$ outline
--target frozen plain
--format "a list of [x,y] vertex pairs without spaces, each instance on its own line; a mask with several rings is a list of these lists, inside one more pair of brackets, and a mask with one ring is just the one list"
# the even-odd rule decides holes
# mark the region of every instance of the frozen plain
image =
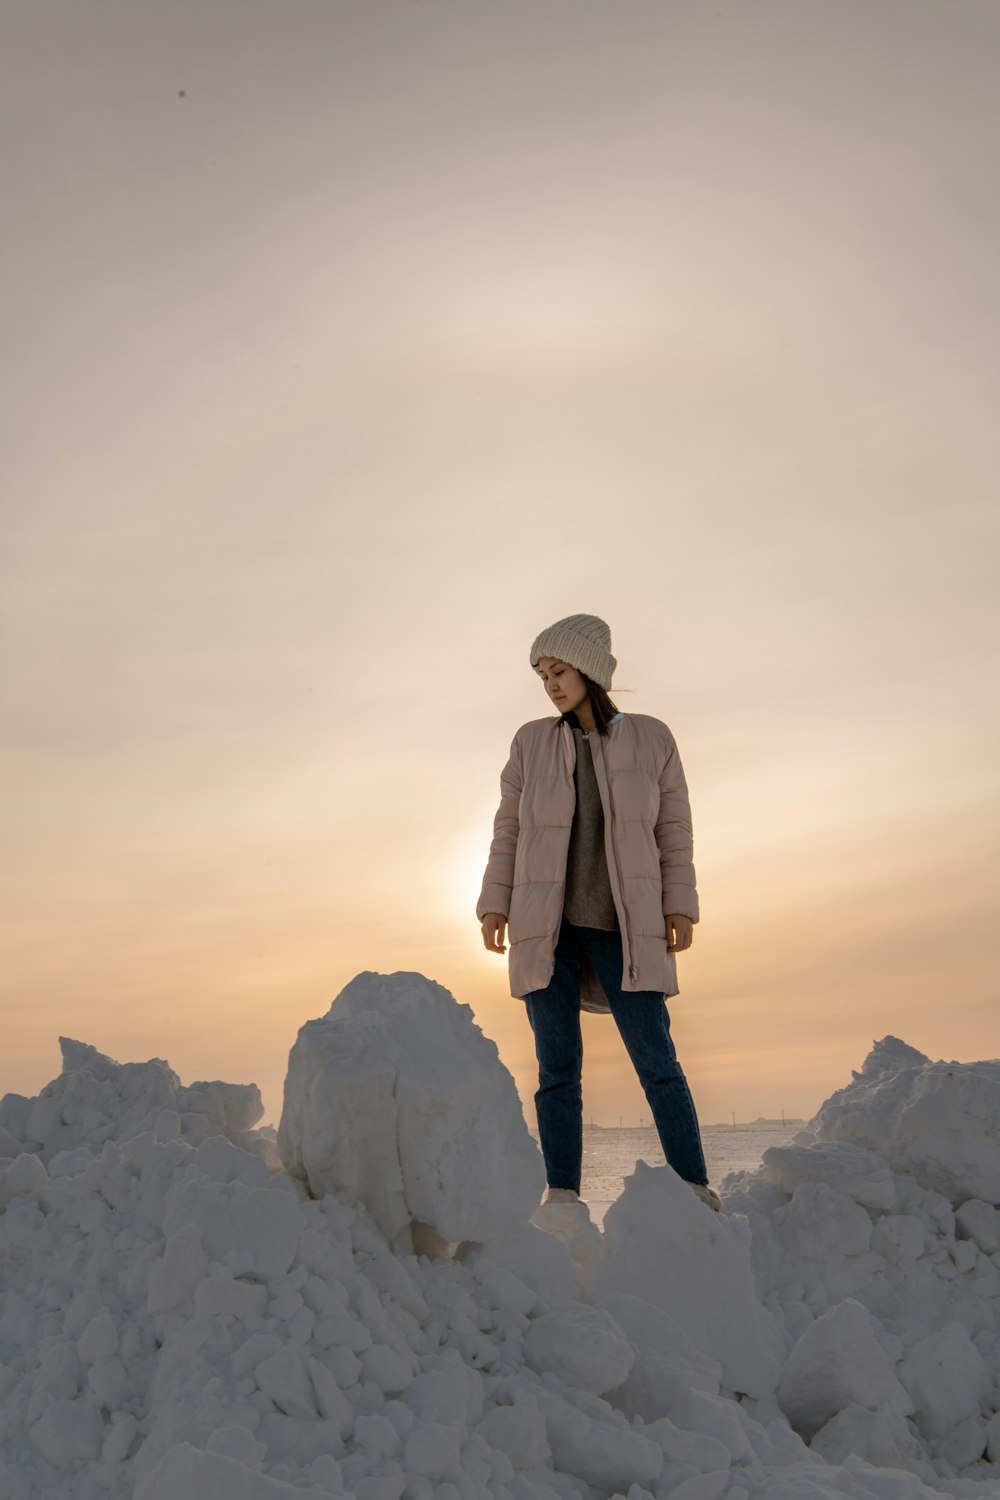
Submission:
[[667,1500],[930,1500],[934,1496],[1000,1498],[1000,1062],[933,1062],[896,1038],[884,1038],[792,1143],[765,1148],[761,1165],[722,1178],[723,1213],[707,1210],[669,1168],[638,1162],[598,1228],[583,1209],[538,1207],[545,1176],[509,1074],[467,1007],[422,974],[362,972],[341,992],[326,1015],[304,1025],[291,1051],[280,1130],[254,1129],[263,1111],[254,1085],[180,1081],[164,1060],[120,1064],[83,1043],[62,1039],[63,1071],[33,1099],[7,1094],[0,1104],[0,1500],[202,1500],[353,1496],[361,1500]]

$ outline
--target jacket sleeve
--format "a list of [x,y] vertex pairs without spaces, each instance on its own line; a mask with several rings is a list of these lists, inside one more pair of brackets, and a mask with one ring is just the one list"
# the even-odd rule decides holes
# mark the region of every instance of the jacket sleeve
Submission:
[[477,918],[481,921],[485,914],[491,912],[507,917],[509,913],[514,871],[515,855],[519,830],[519,805],[523,782],[523,773],[520,743],[516,734],[510,746],[509,758],[500,775],[501,799],[494,820],[492,840],[480,895],[476,908]]
[[666,760],[659,776],[660,796],[659,815],[653,832],[659,851],[662,885],[662,915],[685,915],[697,924],[700,915],[693,856],[692,821],[687,784],[679,754],[672,733],[667,729]]

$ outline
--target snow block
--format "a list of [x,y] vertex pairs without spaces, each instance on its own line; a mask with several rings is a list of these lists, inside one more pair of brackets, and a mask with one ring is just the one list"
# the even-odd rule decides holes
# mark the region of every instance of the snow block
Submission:
[[623,1383],[635,1360],[635,1355],[612,1315],[605,1309],[576,1306],[558,1309],[533,1319],[525,1334],[523,1343],[525,1362],[538,1373],[555,1372],[574,1386],[599,1395]]
[[633,1352],[634,1360],[626,1380],[606,1393],[607,1400],[632,1420],[638,1415],[647,1423],[668,1415],[676,1403],[694,1389],[717,1397],[722,1379],[722,1366],[699,1350],[679,1323],[661,1308],[628,1293],[620,1292],[608,1296],[603,1304],[627,1339]]
[[626,1424],[623,1417],[609,1409],[605,1418],[598,1399],[585,1411],[581,1402],[572,1403],[552,1389],[537,1390],[536,1398],[545,1420],[554,1467],[577,1476],[588,1484],[605,1491],[626,1490],[634,1483],[646,1485],[656,1482],[664,1467],[664,1453],[657,1444]]
[[589,1287],[590,1300],[601,1305],[615,1293],[626,1292],[645,1299],[677,1320],[698,1347],[722,1366],[724,1386],[731,1391],[758,1397],[772,1394],[779,1380],[786,1340],[756,1296],[750,1264],[748,1224],[738,1216],[715,1213],[702,1203],[669,1165],[653,1167],[637,1160],[634,1173],[626,1179],[623,1193],[605,1214],[603,1253]]
[[885,1212],[892,1212],[897,1206],[896,1186],[889,1165],[881,1156],[845,1141],[805,1146],[771,1146],[762,1155],[762,1176],[765,1181],[775,1182],[791,1195],[802,1184],[819,1182],[840,1190],[862,1206]]
[[[937,1448],[953,1428],[967,1418],[978,1419],[993,1387],[990,1373],[978,1349],[961,1326],[953,1321],[909,1349],[898,1367],[899,1378],[912,1398],[916,1422],[933,1447]],[[972,1456],[977,1458],[986,1445],[985,1436],[978,1452]]]
[[798,1432],[810,1439],[832,1418],[851,1405],[904,1417],[912,1412],[914,1404],[896,1378],[892,1366],[876,1336],[874,1320],[868,1310],[854,1299],[848,1298],[814,1321],[803,1333],[789,1355],[777,1393],[778,1403]]
[[366,1210],[397,1254],[413,1253],[412,1224],[430,1225],[446,1242],[486,1242],[526,1227],[545,1187],[545,1165],[524,1120],[516,1087],[493,1042],[476,1026],[470,1006],[457,1003],[448,990],[417,972],[399,971],[387,975],[365,970],[344,987],[325,1016],[304,1024],[290,1053],[277,1150],[290,1174],[303,1182],[314,1198],[330,1194]]
[[956,1225],[959,1238],[974,1242],[984,1254],[991,1255],[1000,1251],[1000,1212],[991,1204],[973,1198],[962,1204],[956,1211]]

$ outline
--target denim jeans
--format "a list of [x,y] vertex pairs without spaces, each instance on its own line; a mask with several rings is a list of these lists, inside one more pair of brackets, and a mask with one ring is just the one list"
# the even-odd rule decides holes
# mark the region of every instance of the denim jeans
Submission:
[[708,1180],[696,1110],[670,1035],[668,1010],[662,992],[621,990],[623,958],[620,932],[573,925],[563,917],[555,951],[555,968],[548,986],[524,997],[539,1067],[539,1087],[534,1097],[542,1152],[549,1186],[580,1191],[582,1164],[582,1038],[580,1018],[580,977],[582,957],[585,952],[599,979],[615,1021],[645,1093],[667,1162],[684,1180],[705,1184]]

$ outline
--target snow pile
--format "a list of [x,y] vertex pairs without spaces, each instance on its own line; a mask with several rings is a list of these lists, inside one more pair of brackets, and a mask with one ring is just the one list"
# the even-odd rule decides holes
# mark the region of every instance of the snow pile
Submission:
[[[404,1255],[424,1244],[440,1249],[439,1242],[485,1241],[527,1225],[545,1187],[544,1167],[522,1114],[513,1078],[500,1062],[496,1046],[477,1028],[469,1005],[457,1005],[448,990],[417,973],[378,974],[366,970],[347,985],[325,1016],[304,1025],[291,1052],[278,1140],[280,1154],[290,1173],[305,1183],[314,1198],[330,1193],[349,1203],[362,1203],[394,1250]],[[412,1225],[419,1227],[415,1246]]]
[[[955,1211],[938,1193],[848,1142],[806,1144],[731,1183],[724,1214],[714,1216],[667,1167],[639,1164],[601,1233],[575,1205],[529,1209],[543,1179],[510,1077],[462,1005],[418,974],[359,974],[322,1020],[304,1027],[293,1055],[280,1136],[289,1170],[276,1169],[271,1140],[230,1115],[188,1108],[201,1084],[184,1091],[163,1062],[121,1066],[91,1049],[67,1044],[63,1074],[43,1091],[45,1130],[31,1100],[0,1101],[0,1186],[0,1500],[268,1500],[355,1496],[360,1500],[829,1500],[923,1500],[998,1496],[995,1467],[979,1457],[987,1444],[1000,1451],[996,1397],[994,1209],[985,1199]],[[416,1256],[390,1247],[415,1222],[437,1227],[441,1254]],[[209,1134],[185,1117],[201,1113],[217,1127]]]
[[280,1164],[273,1145],[273,1129],[252,1130],[264,1111],[258,1085],[199,1081],[185,1088],[167,1063],[157,1057],[146,1062],[120,1065],[87,1044],[60,1037],[63,1070],[35,1099],[8,1092],[0,1102],[0,1161],[26,1150],[48,1165],[56,1155],[80,1150],[88,1156],[106,1141],[123,1141],[149,1129],[161,1140],[178,1139],[195,1146],[208,1137],[221,1135],[278,1168]]
[[968,1199],[1000,1202],[1000,1153],[996,1131],[1000,1117],[1000,1060],[963,1064],[935,1062],[893,1037],[888,1037],[877,1043],[850,1085],[834,1093],[810,1124],[819,1140],[849,1143],[879,1153],[894,1170],[918,1175],[923,1185],[946,1195],[956,1207]]
[[704,1206],[669,1166],[653,1167],[639,1161],[622,1194],[605,1216],[603,1253],[586,1285],[595,1300],[641,1288],[641,1296],[676,1320],[697,1348],[717,1361],[728,1392],[770,1396],[780,1377],[785,1344],[776,1325],[756,1297],[749,1258],[750,1233],[746,1220],[703,1211]]
[[836,1464],[858,1454],[875,1464],[902,1466],[928,1479],[987,1478],[1000,1495],[1000,1477],[992,1466],[1000,1457],[1000,1153],[1000,1062],[935,1063],[891,1036],[877,1044],[849,1086],[833,1094],[793,1145],[768,1148],[756,1173],[732,1173],[723,1183],[725,1213],[750,1220],[752,1269],[758,1297],[792,1342],[774,1399],[749,1405],[762,1418],[781,1410],[812,1449]]

